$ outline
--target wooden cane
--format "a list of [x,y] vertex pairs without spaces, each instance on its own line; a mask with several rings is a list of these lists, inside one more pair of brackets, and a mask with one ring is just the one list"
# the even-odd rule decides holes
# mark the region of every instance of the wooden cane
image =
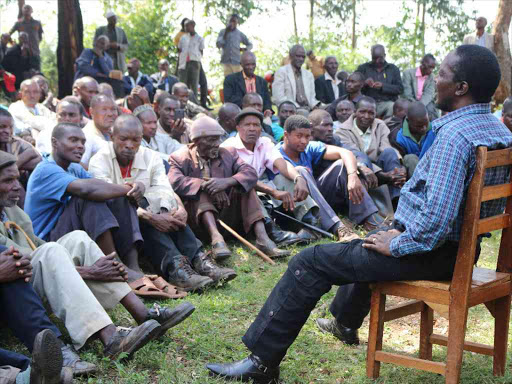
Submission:
[[219,224],[232,235],[240,241],[240,242],[256,252],[257,255],[272,265],[275,265],[275,262],[269,257],[252,244],[245,239],[241,236],[235,231],[221,220],[218,220]]
[[23,234],[31,248],[34,250],[37,248],[36,246],[30,238],[26,233],[19,225],[12,221],[7,221],[6,223],[5,221],[5,226],[8,230],[12,227],[19,231]]

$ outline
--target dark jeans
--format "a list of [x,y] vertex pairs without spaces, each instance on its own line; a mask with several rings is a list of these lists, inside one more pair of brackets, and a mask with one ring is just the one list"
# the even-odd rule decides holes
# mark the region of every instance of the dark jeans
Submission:
[[[58,337],[62,336],[60,332],[57,328],[50,320],[42,303],[40,298],[34,290],[30,283],[26,283],[22,280],[17,280],[13,282],[0,284],[0,308],[2,309],[0,313],[0,322],[5,323],[17,338],[26,346],[29,351],[32,351],[35,338],[38,333],[45,329],[51,329]],[[21,368],[16,365],[10,364],[3,364],[0,360],[0,365],[12,365]],[[3,351],[9,354],[13,352]],[[0,357],[7,355],[3,354]]]
[[30,364],[31,359],[26,356],[22,355],[18,353],[6,350],[0,348],[0,367],[5,366],[9,366],[17,368],[23,371],[27,369]]
[[269,365],[278,365],[295,339],[319,300],[334,285],[340,286],[331,308],[337,320],[347,327],[359,329],[365,317],[369,313],[371,292],[369,283],[377,281],[418,280],[438,280],[449,279],[453,272],[456,257],[457,245],[453,243],[446,244],[430,253],[413,255],[400,258],[388,257],[362,247],[362,240],[355,240],[349,243],[340,243],[319,245],[303,250],[290,261],[286,272],[274,288],[258,315],[242,339],[250,351],[258,356]]
[[207,80],[202,64],[201,64],[199,80],[200,92],[200,104],[204,107],[208,106],[207,105],[208,97],[208,87]]
[[50,241],[56,241],[68,233],[77,230],[83,230],[95,241],[102,234],[108,230],[112,231],[113,238],[119,257],[123,258],[125,254],[142,241],[136,209],[125,197],[121,197],[103,202],[98,202],[87,200],[73,196],[67,204],[56,225],[50,233]]
[[172,269],[171,265],[173,257],[179,255],[185,256],[191,263],[196,256],[202,249],[202,243],[196,237],[188,225],[182,230],[174,232],[164,233],[159,231],[148,223],[141,221],[140,226],[141,232],[144,239],[144,244],[143,248],[144,254],[150,261],[153,267],[158,274],[163,276],[167,281],[169,278],[169,270]]
[[[402,167],[400,160],[395,150],[391,148],[387,148],[382,152],[378,158],[376,163],[384,172],[388,172],[393,170],[393,169]],[[367,155],[361,152],[354,153],[358,160],[362,162],[369,168],[373,170],[373,164]],[[400,188],[395,187],[391,185],[388,185],[390,195],[391,199],[393,199],[400,196]]]

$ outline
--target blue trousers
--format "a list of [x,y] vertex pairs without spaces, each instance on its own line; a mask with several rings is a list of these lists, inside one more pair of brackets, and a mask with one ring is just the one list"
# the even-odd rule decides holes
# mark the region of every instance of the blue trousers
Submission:
[[[13,282],[5,283],[0,284],[0,307],[2,310],[0,313],[0,322],[6,325],[14,334],[27,348],[31,353],[36,335],[41,331],[45,329],[49,329],[53,331],[58,338],[62,334],[50,320],[42,303],[40,298],[34,290],[31,284],[20,279]],[[0,365],[17,365],[11,364],[7,364],[3,360],[6,351],[2,350],[0,354]],[[8,352],[9,356],[13,352]]]

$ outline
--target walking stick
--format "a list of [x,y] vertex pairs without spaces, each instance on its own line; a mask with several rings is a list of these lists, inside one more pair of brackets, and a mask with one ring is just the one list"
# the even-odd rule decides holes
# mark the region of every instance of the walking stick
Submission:
[[273,210],[272,213],[276,214],[282,217],[284,217],[292,221],[305,227],[321,234],[331,239],[335,239],[334,235],[330,233],[312,225],[303,222],[297,219],[277,210]]
[[12,221],[8,221],[4,223],[7,230],[11,229],[11,227],[12,227],[19,231],[23,234],[31,248],[34,250],[37,248],[36,246],[30,238],[26,233],[19,225]]
[[256,252],[257,255],[272,265],[275,265],[275,262],[269,257],[252,244],[245,239],[241,236],[235,231],[221,220],[218,220],[219,224],[232,235],[240,241],[240,242]]

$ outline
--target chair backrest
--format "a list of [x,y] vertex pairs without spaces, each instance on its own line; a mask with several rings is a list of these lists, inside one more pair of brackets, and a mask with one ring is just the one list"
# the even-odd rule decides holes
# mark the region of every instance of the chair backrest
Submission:
[[[486,147],[478,147],[476,155],[476,168],[468,192],[464,214],[464,221],[461,234],[459,249],[451,286],[451,295],[462,294],[469,291],[470,286],[478,236],[495,230],[502,229],[502,235],[496,271],[512,273],[512,183],[509,178],[507,183],[488,186],[484,185],[486,169],[498,167],[512,167],[512,148],[488,151]],[[486,202],[506,198],[506,207],[504,213],[489,217],[480,219],[480,211],[482,202]]]

